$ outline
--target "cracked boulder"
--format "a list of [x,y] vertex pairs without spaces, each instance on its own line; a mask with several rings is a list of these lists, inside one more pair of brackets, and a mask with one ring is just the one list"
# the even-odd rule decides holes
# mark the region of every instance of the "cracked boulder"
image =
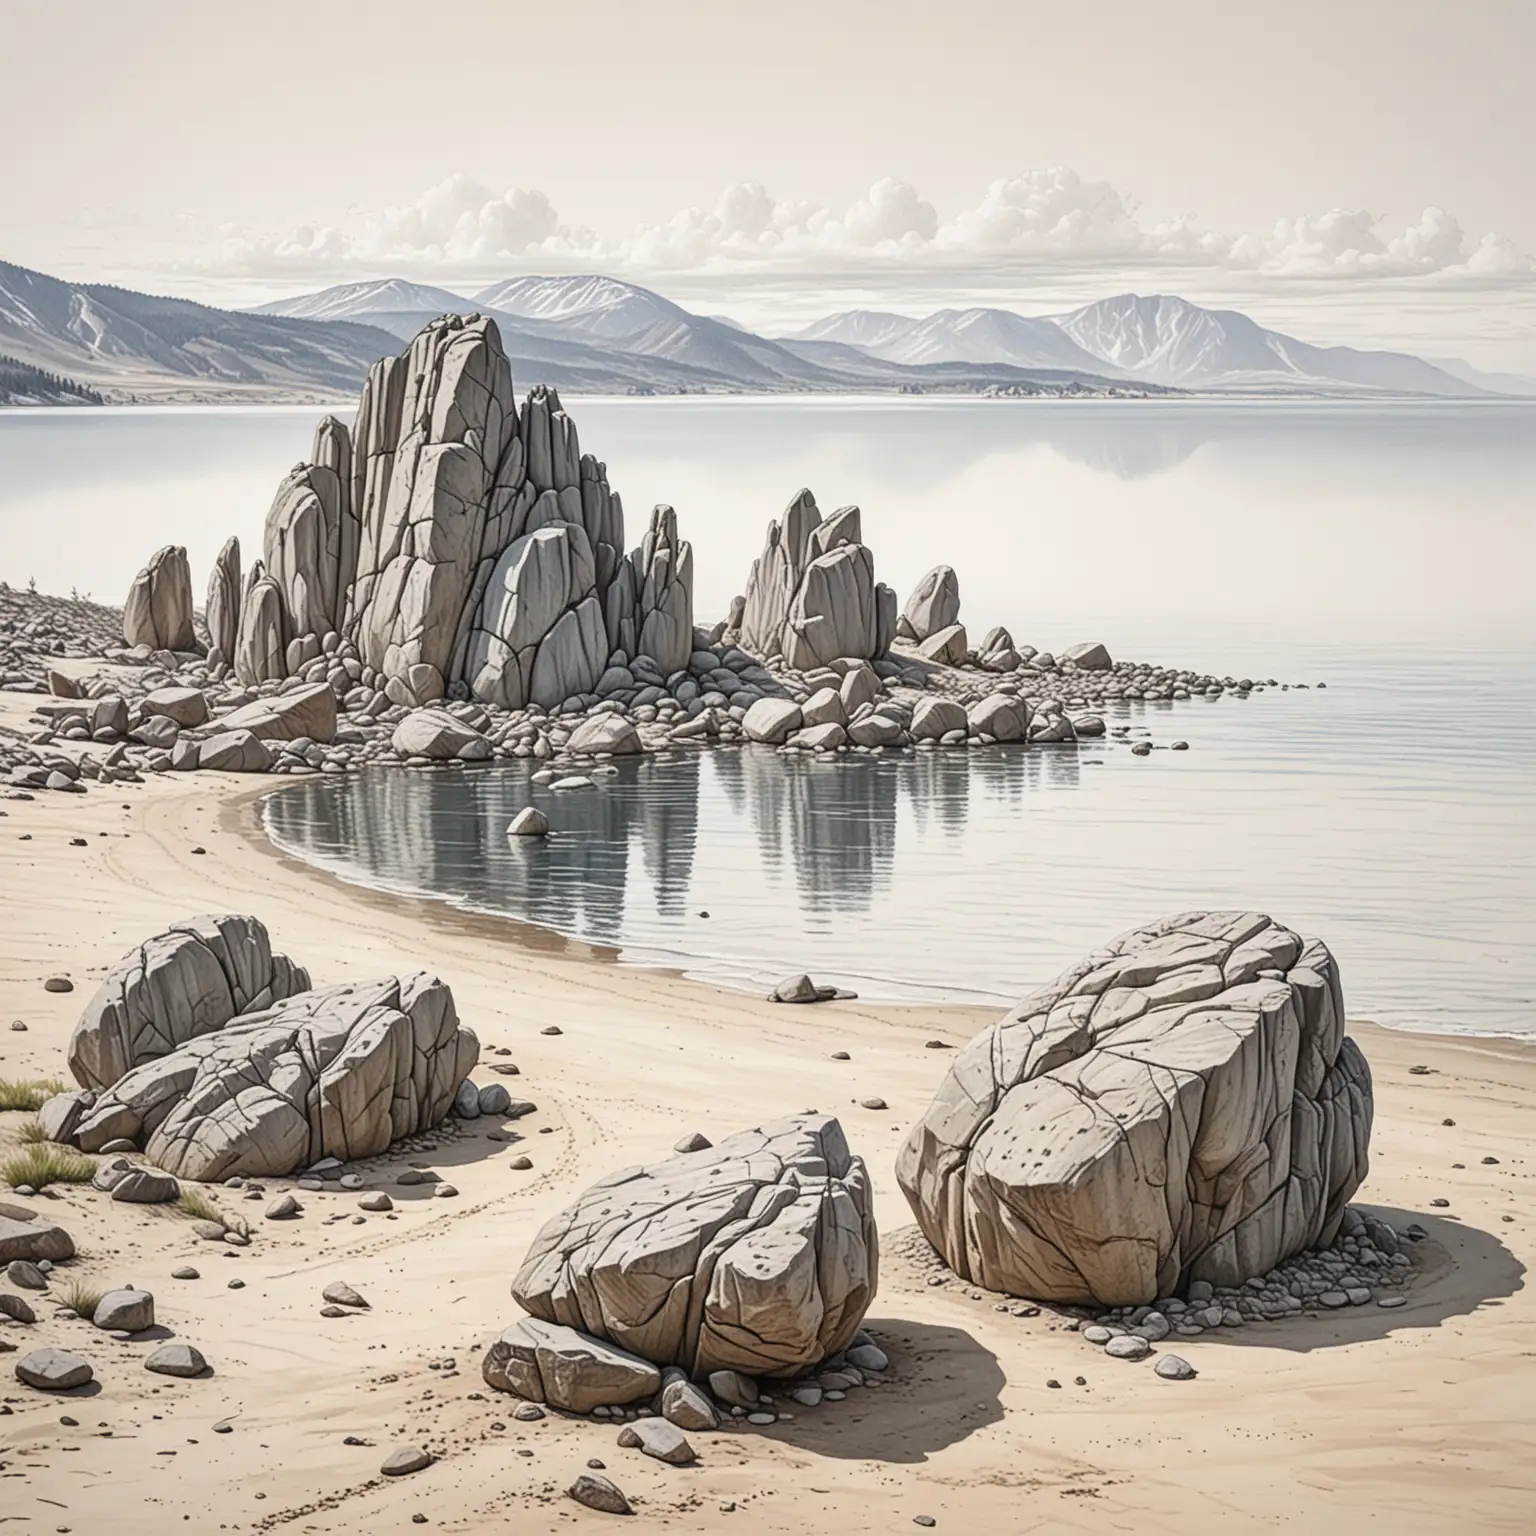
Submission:
[[927,572],[909,598],[902,612],[897,633],[904,639],[920,643],[958,623],[960,607],[958,578],[952,567],[939,565]]
[[179,1178],[212,1182],[236,1175],[280,1177],[329,1157],[349,1161],[381,1154],[394,1141],[439,1123],[478,1057],[477,1037],[460,1024],[449,987],[432,975],[422,973],[308,991],[236,1018],[138,1066],[105,1090],[79,1128],[79,1144],[89,1152],[124,1138],[143,1150],[157,1167]]
[[1193,1281],[1235,1287],[1301,1251],[1331,1244],[1367,1167],[1372,1111],[1371,1074],[1362,1053],[1346,1034],[1337,963],[1321,940],[1306,940],[1260,913],[1194,911],[1135,930],[1085,958],[964,1048],[898,1157],[897,1178],[930,1242],[960,1276],[994,1290],[1065,1304],[1132,1305],[1179,1293]]
[[110,969],[73,1030],[68,1053],[70,1071],[83,1088],[99,1091],[110,1087],[139,1064],[169,1055],[187,1042],[220,1029],[237,1016],[265,1008],[309,987],[309,974],[286,955],[273,951],[265,925],[250,915],[202,916],[177,923],[137,947]]
[[837,1120],[808,1114],[740,1133],[707,1149],[615,1173],[592,1187],[540,1230],[513,1282],[513,1296],[535,1318],[590,1334],[657,1365],[676,1365],[694,1377],[725,1369],[753,1376],[790,1377],[848,1347],[876,1290],[878,1250],[870,1183],[862,1160],[850,1152]]
[[524,1317],[512,1325],[492,1344],[482,1363],[482,1375],[490,1387],[570,1412],[587,1413],[599,1405],[621,1406],[653,1397],[661,1386],[661,1373],[653,1363],[575,1329]]

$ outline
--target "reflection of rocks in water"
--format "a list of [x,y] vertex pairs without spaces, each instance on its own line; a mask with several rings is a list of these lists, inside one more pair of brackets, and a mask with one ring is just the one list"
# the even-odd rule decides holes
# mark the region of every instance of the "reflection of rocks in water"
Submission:
[[624,799],[640,839],[644,867],[655,888],[658,911],[665,916],[679,916],[685,910],[698,831],[700,761],[698,753],[688,752],[682,756],[637,764],[639,799]]
[[873,890],[889,881],[894,853],[899,764],[892,758],[870,758],[854,764],[838,760],[825,764],[756,750],[734,754],[765,867],[778,868],[787,846],[801,897],[814,911],[855,911],[868,907]]
[[1111,423],[1102,420],[1062,421],[1043,434],[1051,449],[1070,461],[1123,480],[1141,479],[1172,470],[1192,456],[1211,434],[1193,421],[1144,413],[1128,415]]
[[980,757],[979,753],[931,750],[914,753],[903,766],[901,785],[911,805],[914,821],[921,835],[931,830],[957,834],[964,829],[969,802],[973,756]]

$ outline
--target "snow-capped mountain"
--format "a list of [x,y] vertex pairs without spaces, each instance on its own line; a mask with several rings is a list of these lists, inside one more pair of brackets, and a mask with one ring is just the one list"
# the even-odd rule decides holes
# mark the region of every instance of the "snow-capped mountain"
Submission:
[[559,323],[593,335],[615,340],[643,331],[659,322],[700,319],[676,304],[644,288],[608,277],[578,275],[574,276],[525,276],[494,284],[474,295],[475,303],[501,313]]
[[1174,296],[1126,294],[1093,303],[1070,313],[1049,318],[1089,356],[1127,376],[1176,387],[1197,389],[1292,388],[1467,396],[1484,391],[1417,357],[1401,353],[1315,346],[1264,328],[1239,311],[1205,309]]
[[373,360],[396,347],[393,337],[369,325],[325,323],[281,316],[236,313],[179,299],[156,297],[113,286],[69,282],[0,261],[0,354],[123,398],[257,398],[265,392],[310,393],[355,391]]
[[399,312],[472,313],[478,307],[473,301],[438,287],[397,279],[383,279],[335,286],[316,293],[275,301],[255,308],[251,313],[331,321],[346,321]]
[[856,311],[833,317],[800,333],[800,339],[837,341],[857,346],[888,361],[910,364],[947,362],[996,363],[1031,369],[1066,369],[1105,373],[1101,360],[1089,354],[1050,320],[1024,317],[1007,310],[980,308],[942,310],[918,320],[878,312]]

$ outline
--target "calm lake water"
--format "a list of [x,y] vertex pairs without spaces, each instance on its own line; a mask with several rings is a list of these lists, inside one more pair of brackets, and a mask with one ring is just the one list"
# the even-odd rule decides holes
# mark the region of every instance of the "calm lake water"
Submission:
[[[1117,654],[1317,687],[1169,706],[1127,706],[1116,720],[1191,749],[1134,758],[1124,745],[899,756],[811,765],[756,751],[679,754],[628,766],[596,792],[550,797],[516,768],[299,783],[268,802],[273,835],[351,878],[515,915],[655,961],[754,987],[801,968],[877,997],[1011,1001],[1123,927],[1190,904],[1255,906],[1329,942],[1340,958],[1351,1014],[1411,1028],[1536,1034],[1536,599],[1536,408],[1529,404],[1254,404],[590,400],[571,403],[585,447],[606,459],[635,531],[653,500],[672,501],[695,548],[700,619],[722,614],[761,544],[765,522],[805,483],[826,509],[857,500],[880,574],[903,594],[939,559],[957,566],[968,624],[1008,623],[1017,638],[1047,648],[1099,637]],[[306,450],[315,410],[0,412],[0,578],[116,600],[153,546],[184,542],[199,574],[229,531],[253,551],[276,480]],[[509,847],[503,828],[525,803],[544,804],[560,834],[540,848]]]

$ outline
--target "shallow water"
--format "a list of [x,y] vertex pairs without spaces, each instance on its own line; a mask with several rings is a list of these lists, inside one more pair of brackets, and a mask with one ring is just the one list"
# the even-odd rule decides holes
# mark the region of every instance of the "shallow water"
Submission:
[[[1018,639],[1048,648],[1099,637],[1118,655],[1330,687],[1169,706],[1127,706],[1119,718],[1191,750],[1136,759],[1122,746],[794,762],[760,752],[693,754],[627,765],[599,791],[551,800],[516,768],[299,784],[269,802],[273,834],[355,878],[444,896],[747,985],[804,968],[880,997],[1011,1001],[1114,932],[1183,905],[1252,905],[1328,940],[1340,957],[1351,1014],[1407,1027],[1536,1033],[1536,773],[1536,601],[1536,407],[1531,404],[1259,404],[778,401],[574,401],[584,446],[604,457],[628,507],[632,540],[651,501],[671,500],[695,549],[699,617],[723,614],[774,514],[802,483],[828,508],[857,499],[880,575],[904,593],[935,560],[956,565],[970,627],[1006,622]],[[187,544],[199,581],[226,534],[239,531],[250,558],[277,479],[306,449],[316,410],[0,412],[0,578],[116,599],[148,552],[168,540]],[[562,835],[541,848],[508,848],[502,830],[517,808],[546,803]]]

